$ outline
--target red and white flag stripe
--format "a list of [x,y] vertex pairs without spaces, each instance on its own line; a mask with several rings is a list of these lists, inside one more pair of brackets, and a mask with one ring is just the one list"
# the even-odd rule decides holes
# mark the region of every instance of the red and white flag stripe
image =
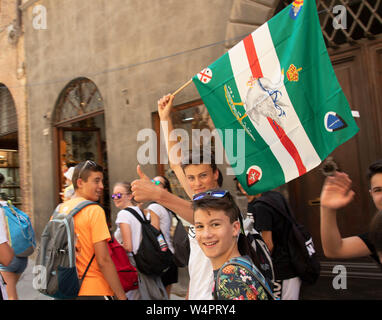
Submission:
[[[272,152],[282,168],[285,178],[285,183],[317,166],[321,161],[304,129],[292,105],[284,85],[277,89],[283,94],[278,96],[280,101],[289,106],[285,108],[286,120],[282,122],[283,128],[276,125],[271,119],[260,116],[259,124],[252,122],[258,132],[269,146]],[[234,77],[236,81],[236,85],[241,97],[241,101],[245,102],[248,89],[247,83],[251,76],[258,78],[264,77],[276,84],[280,81],[281,71],[280,63],[269,31],[268,25],[264,24],[256,30],[248,37],[228,51],[229,56]]]

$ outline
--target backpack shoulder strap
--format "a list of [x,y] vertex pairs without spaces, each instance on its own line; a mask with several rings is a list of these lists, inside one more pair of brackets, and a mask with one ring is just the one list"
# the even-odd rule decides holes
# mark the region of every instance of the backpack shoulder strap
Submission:
[[94,202],[89,200],[85,200],[85,201],[80,202],[76,207],[71,210],[68,216],[74,217],[76,214],[86,207],[93,204],[100,205],[96,202]]
[[148,221],[143,213],[143,218],[136,212],[137,211],[131,208],[132,207],[128,207],[124,209],[124,210],[128,211],[133,214],[134,217],[142,224],[147,223]]
[[180,221],[179,217],[174,213],[176,212],[173,212],[173,211],[166,208],[167,212],[168,210],[176,219],[178,223]]

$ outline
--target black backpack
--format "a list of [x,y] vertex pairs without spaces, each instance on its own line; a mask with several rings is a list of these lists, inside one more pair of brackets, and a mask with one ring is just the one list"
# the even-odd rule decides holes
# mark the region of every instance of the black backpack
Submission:
[[[255,230],[253,227],[246,235],[252,247],[255,251],[259,262],[259,270],[265,278],[269,284],[273,291],[273,284],[275,280],[274,268],[270,252],[260,233]],[[244,226],[243,217],[240,215],[239,217],[241,225]]]
[[260,270],[265,278],[270,285],[273,291],[273,284],[275,280],[274,269],[272,260],[271,255],[267,246],[260,234],[253,228],[247,235],[252,247],[253,247],[259,260],[260,266]]
[[[290,231],[287,237],[288,245],[288,250],[292,265],[298,277],[306,284],[313,284],[318,280],[320,273],[320,263],[314,248],[314,245],[312,237],[308,230],[302,225],[297,222],[289,205],[282,195],[277,192],[267,192],[267,196],[263,196],[254,201],[265,203],[288,220],[291,226]],[[282,208],[276,203],[280,203],[276,198],[273,202],[271,198],[276,196],[282,200]]]
[[142,239],[137,252],[134,257],[138,271],[144,274],[160,276],[169,269],[173,256],[168,246],[162,233],[153,226],[151,224],[149,220],[143,215],[143,219],[133,208],[128,207],[124,209],[128,211],[142,224]]
[[173,256],[175,265],[178,267],[185,267],[188,265],[190,253],[190,244],[188,234],[184,227],[182,222],[176,214],[170,210],[169,210],[177,220],[177,224],[174,232],[173,237],[174,254]]

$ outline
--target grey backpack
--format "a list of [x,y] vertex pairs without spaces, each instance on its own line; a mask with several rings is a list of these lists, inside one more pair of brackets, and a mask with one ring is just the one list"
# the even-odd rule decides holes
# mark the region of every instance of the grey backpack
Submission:
[[37,282],[35,276],[34,286],[40,293],[58,299],[72,299],[77,297],[83,280],[95,256],[92,257],[81,280],[79,280],[75,262],[76,261],[75,252],[74,216],[88,205],[99,204],[91,201],[82,201],[68,214],[58,212],[60,205],[56,208],[51,219],[47,224],[42,234],[35,265],[34,272],[38,271]]

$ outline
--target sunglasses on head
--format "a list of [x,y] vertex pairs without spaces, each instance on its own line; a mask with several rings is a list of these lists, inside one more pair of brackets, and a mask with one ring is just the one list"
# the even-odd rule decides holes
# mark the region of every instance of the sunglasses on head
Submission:
[[121,199],[124,193],[114,193],[116,194],[112,194],[111,197],[114,201],[116,199]]
[[152,179],[151,182],[158,186],[159,185],[163,183],[161,181]]
[[81,175],[86,168],[89,167],[96,167],[97,165],[94,161],[88,160],[87,160],[82,167],[79,172],[78,178],[81,178]]
[[212,190],[210,191],[202,192],[197,194],[193,196],[193,201],[197,201],[202,199],[208,196],[210,197],[217,198],[222,198],[226,196],[229,192],[230,191],[224,190]]

